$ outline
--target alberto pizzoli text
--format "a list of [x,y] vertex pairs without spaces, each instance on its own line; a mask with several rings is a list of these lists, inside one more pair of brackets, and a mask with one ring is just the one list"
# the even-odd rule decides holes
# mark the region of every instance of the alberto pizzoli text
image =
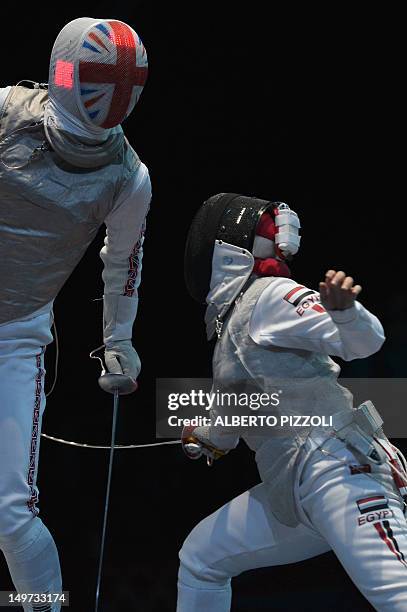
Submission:
[[270,415],[232,415],[218,416],[214,419],[207,417],[199,416],[191,418],[180,418],[175,415],[171,415],[168,419],[169,426],[174,427],[183,427],[187,426],[200,427],[204,426],[233,427],[262,427],[266,426],[271,427],[332,427],[332,416],[302,415],[282,415],[278,416]]

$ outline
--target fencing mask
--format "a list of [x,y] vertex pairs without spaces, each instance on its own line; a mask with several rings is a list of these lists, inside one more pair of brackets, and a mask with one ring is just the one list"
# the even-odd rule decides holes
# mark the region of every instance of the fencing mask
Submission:
[[289,276],[289,269],[284,262],[298,251],[300,240],[299,232],[300,224],[297,214],[286,204],[281,202],[273,202],[231,193],[222,193],[211,197],[199,209],[191,225],[187,239],[184,261],[184,270],[187,289],[191,296],[200,303],[207,303],[208,307],[206,319],[210,338],[214,330],[213,323],[215,319],[222,319],[252,274]]
[[146,51],[137,33],[129,26],[121,21],[97,19],[84,17],[73,20],[62,29],[55,42],[51,54],[49,78],[49,100],[45,111],[44,122],[47,138],[54,149],[67,161],[83,167],[93,167],[109,163],[123,147],[123,132],[120,125],[133,109],[139,98],[146,80],[148,68]]

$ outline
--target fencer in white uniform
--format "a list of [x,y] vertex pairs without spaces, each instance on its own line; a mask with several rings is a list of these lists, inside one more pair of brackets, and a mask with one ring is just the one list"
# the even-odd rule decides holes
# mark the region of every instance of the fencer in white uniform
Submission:
[[[106,237],[100,253],[104,266],[103,338],[106,364],[110,372],[125,374],[136,380],[140,370],[140,360],[132,344],[132,330],[137,310],[146,216],[150,205],[151,187],[148,170],[125,137],[120,124],[130,113],[138,100],[147,76],[147,55],[141,40],[131,26],[116,20],[80,18],[66,25],[57,37],[51,56],[48,88],[38,84],[33,87],[9,86],[0,90],[0,482],[0,549],[4,554],[15,587],[20,593],[59,594],[62,588],[60,565],[54,540],[38,515],[38,489],[36,485],[42,416],[45,408],[44,381],[44,350],[52,340],[51,331],[53,301],[102,225],[106,224]],[[59,611],[60,604],[45,600],[35,604],[25,604],[24,611]]]
[[[205,454],[210,462],[235,448],[241,437],[254,452],[262,483],[237,497],[198,524],[188,536],[180,551],[177,612],[228,612],[231,604],[231,579],[249,569],[298,562],[332,549],[354,582],[375,609],[385,612],[401,612],[407,610],[407,524],[405,518],[406,473],[403,457],[384,435],[381,417],[370,401],[354,408],[352,394],[338,383],[339,367],[329,356],[336,356],[348,360],[367,357],[380,349],[385,338],[381,322],[356,299],[362,289],[342,272],[328,270],[318,292],[291,280],[287,261],[297,252],[300,243],[298,215],[286,205],[232,194],[220,194],[209,199],[198,212],[190,228],[185,255],[186,285],[194,298],[207,304],[206,321],[208,338],[218,335],[213,360],[213,392],[278,397],[278,402],[244,416],[239,406],[222,405],[218,398],[211,412],[211,426],[185,428],[183,435],[184,452],[193,460]],[[237,428],[224,418],[216,427],[217,418],[235,414],[247,417],[292,417],[287,426],[247,426],[248,420],[240,420]],[[304,417],[313,418],[314,427],[306,426]],[[270,588],[270,610],[273,606],[272,584]]]

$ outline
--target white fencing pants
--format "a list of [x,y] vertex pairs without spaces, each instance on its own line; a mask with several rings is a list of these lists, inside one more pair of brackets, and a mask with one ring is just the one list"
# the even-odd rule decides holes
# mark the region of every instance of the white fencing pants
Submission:
[[[41,423],[45,405],[44,380],[44,353],[46,345],[52,341],[51,329],[51,305],[47,305],[30,318],[16,322],[0,325],[0,549],[4,555],[16,590],[22,593],[61,593],[61,575],[58,554],[53,538],[38,516],[38,490],[36,483],[40,442]],[[42,606],[24,606],[26,612],[40,610],[44,612],[60,610],[60,605]]]
[[[353,473],[352,466],[358,463],[340,441],[332,439],[324,447],[329,455],[317,450],[308,456],[297,485],[298,512],[302,522],[295,528],[286,527],[274,517],[269,508],[267,485],[263,483],[237,497],[198,524],[189,535],[180,552],[177,612],[229,612],[231,603],[231,578],[247,570],[296,562],[310,558],[332,549],[355,584],[375,608],[381,612],[405,612],[407,608],[407,526],[400,497],[395,491],[390,467],[386,464],[380,468],[381,483],[367,473]],[[272,585],[270,591],[270,610],[273,606]]]

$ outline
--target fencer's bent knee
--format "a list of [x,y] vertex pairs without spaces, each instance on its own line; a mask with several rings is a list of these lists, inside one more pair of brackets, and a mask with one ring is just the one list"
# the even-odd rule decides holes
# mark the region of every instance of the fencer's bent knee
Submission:
[[221,584],[225,584],[230,581],[230,577],[224,574],[220,569],[213,566],[213,553],[211,556],[207,541],[199,541],[194,536],[194,529],[186,539],[179,553],[180,564],[179,573],[179,579],[181,583],[191,586],[197,586],[202,588],[204,582],[208,588],[211,582],[215,588]]
[[179,577],[182,582],[189,585],[191,581],[200,580],[211,581],[210,571],[205,562],[205,557],[204,553],[205,543],[202,541],[202,547],[195,543],[190,534],[184,542],[179,554],[180,564],[179,573]]

